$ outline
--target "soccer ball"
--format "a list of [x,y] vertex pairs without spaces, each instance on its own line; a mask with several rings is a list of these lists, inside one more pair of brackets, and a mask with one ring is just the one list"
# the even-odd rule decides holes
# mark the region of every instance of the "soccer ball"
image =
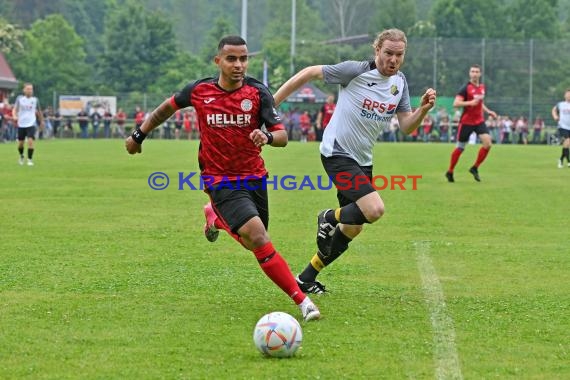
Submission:
[[258,350],[267,356],[283,358],[293,356],[300,346],[302,341],[302,330],[300,325],[296,319],[287,313],[281,312],[272,312],[263,316],[257,323],[254,330],[253,337],[254,343]]

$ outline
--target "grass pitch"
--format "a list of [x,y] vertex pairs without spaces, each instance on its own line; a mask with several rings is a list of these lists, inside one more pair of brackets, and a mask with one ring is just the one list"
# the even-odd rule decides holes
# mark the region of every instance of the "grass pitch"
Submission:
[[[254,324],[265,312],[281,310],[300,318],[298,310],[288,298],[263,275],[252,255],[223,233],[215,244],[208,243],[202,235],[204,192],[176,189],[177,173],[198,171],[196,141],[146,141],[142,155],[128,156],[121,140],[38,140],[34,167],[18,166],[15,144],[0,144],[0,379],[129,379],[274,378],[421,379],[446,378],[570,379],[570,253],[568,231],[570,168],[556,169],[560,148],[543,146],[495,146],[480,171],[483,182],[475,182],[467,170],[474,160],[478,147],[468,146],[456,170],[456,183],[448,184],[444,176],[452,146],[435,144],[379,144],[375,150],[375,175],[422,175],[415,190],[383,190],[387,214],[352,243],[348,252],[323,272],[319,278],[331,291],[327,297],[313,297],[325,317],[320,322],[303,324],[304,344],[293,360],[263,359],[251,341]],[[334,190],[274,191],[270,193],[270,235],[295,273],[304,268],[315,249],[316,213],[337,204]],[[284,149],[266,149],[264,156],[271,175],[323,176],[317,144],[292,143]],[[167,190],[151,191],[146,180],[156,170],[170,175],[171,183]]]

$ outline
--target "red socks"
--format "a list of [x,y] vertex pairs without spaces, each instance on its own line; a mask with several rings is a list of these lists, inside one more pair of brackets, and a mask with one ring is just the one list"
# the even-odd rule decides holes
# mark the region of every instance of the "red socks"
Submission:
[[455,167],[460,157],[463,152],[463,149],[456,147],[453,151],[451,155],[450,168],[449,166],[448,172],[453,173]]
[[275,249],[272,243],[269,242],[264,245],[253,250],[253,252],[265,274],[290,297],[291,297],[296,304],[300,304],[306,297],[299,287],[287,263]]
[[473,166],[476,168],[478,168],[483,162],[486,158],[491,148],[492,147],[484,148],[486,147],[481,147],[479,150],[477,158],[475,163]]

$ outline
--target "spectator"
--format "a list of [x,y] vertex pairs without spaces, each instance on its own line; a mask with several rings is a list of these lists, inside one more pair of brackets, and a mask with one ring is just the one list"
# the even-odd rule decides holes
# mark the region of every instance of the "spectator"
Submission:
[[135,123],[135,129],[140,128],[140,127],[144,121],[145,117],[145,112],[141,110],[140,106],[136,106],[134,115],[133,116]]
[[92,114],[90,116],[92,127],[93,135],[92,135],[94,139],[97,138],[99,125],[100,125],[102,117],[97,110],[94,110]]
[[88,138],[88,128],[89,116],[85,110],[81,110],[77,115],[77,120],[79,124],[80,130],[81,135],[80,133],[81,138]]
[[53,135],[54,139],[57,135],[59,137],[57,134],[61,126],[62,118],[59,108],[52,115],[52,120],[51,120],[53,132]]
[[431,138],[431,134],[433,129],[434,121],[431,115],[427,114],[424,118],[422,122],[422,127],[423,141],[426,142],[430,142]]
[[449,135],[450,123],[449,116],[446,114],[441,117],[439,125],[440,137],[440,141],[443,142],[449,142]]
[[65,119],[64,130],[65,132],[69,132],[71,135],[71,137],[75,137],[75,133],[73,127],[72,121],[72,117],[70,116],[66,116]]
[[524,145],[524,132],[526,123],[526,119],[522,116],[519,116],[514,123],[514,127],[516,139],[513,139],[513,144],[519,144],[523,143]]
[[290,113],[289,119],[290,123],[287,127],[288,136],[289,140],[294,140],[300,128],[300,113],[295,107]]
[[398,139],[399,127],[399,123],[398,119],[396,115],[394,115],[391,119],[389,129],[390,130],[389,137],[389,141],[392,142],[398,142],[399,138]]
[[501,131],[502,131],[502,137],[501,142],[504,144],[509,144],[510,142],[510,138],[512,130],[513,123],[509,116],[505,116],[503,119]]
[[3,125],[4,127],[5,139],[9,141],[14,141],[16,137],[16,127],[13,122],[12,113],[12,108],[8,102],[5,99],[4,102],[0,104],[3,106],[0,109],[0,114],[2,114]]
[[488,115],[486,120],[485,122],[489,130],[489,134],[491,137],[492,142],[497,142],[496,134],[498,137],[497,128],[497,123],[496,119],[492,115]]
[[48,138],[50,137],[52,132],[51,119],[52,112],[51,107],[47,107],[42,113],[44,121],[44,128],[40,129],[38,133],[38,135],[39,139],[43,139],[44,137]]
[[180,132],[182,128],[184,120],[183,121],[183,116],[181,110],[177,110],[174,114],[175,134],[175,138],[177,141],[180,137]]
[[183,114],[183,123],[185,132],[187,136],[187,139],[191,139],[191,129],[190,114],[189,110],[185,110]]
[[460,108],[455,108],[454,114],[452,119],[451,128],[451,133],[450,138],[451,136],[451,142],[454,142],[456,138],[458,129],[459,127],[459,123],[461,116],[462,113]]
[[192,139],[199,139],[200,137],[200,131],[199,120],[197,114],[197,113],[194,107],[190,107],[190,119],[192,135]]
[[162,128],[163,134],[162,138],[166,139],[170,139],[172,138],[171,133],[171,127],[173,122],[173,118],[171,117],[170,117],[162,124]]
[[307,138],[309,134],[309,132],[311,128],[311,123],[309,113],[306,109],[301,115],[300,114],[299,121],[301,132],[300,142],[307,142]]
[[419,129],[420,128],[416,128],[410,133],[409,134],[410,137],[413,142],[417,142],[418,141]]
[[125,138],[125,125],[127,117],[126,113],[124,112],[122,108],[119,108],[119,109],[115,117],[116,119],[117,129],[117,133],[121,138]]
[[107,139],[111,137],[111,125],[113,117],[113,116],[109,108],[106,108],[105,112],[103,116],[104,136]]
[[3,121],[4,117],[3,111],[4,107],[4,103],[0,103],[0,140],[1,138],[3,142],[7,142],[7,135],[5,131],[4,120]]
[[540,144],[541,142],[541,138],[542,132],[543,128],[544,130],[545,124],[543,120],[540,116],[537,116],[533,124],[533,134],[532,143],[535,144]]

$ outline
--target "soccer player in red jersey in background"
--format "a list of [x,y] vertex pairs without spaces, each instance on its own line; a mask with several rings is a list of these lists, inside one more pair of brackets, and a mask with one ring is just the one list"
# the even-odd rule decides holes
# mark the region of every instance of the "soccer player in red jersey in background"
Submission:
[[[126,141],[126,149],[130,154],[141,153],[141,145],[145,137],[179,109],[193,106],[198,116],[201,140],[198,159],[202,177],[214,179],[209,182],[206,190],[211,200],[204,208],[206,216],[205,234],[208,241],[216,241],[220,228],[226,231],[247,249],[252,251],[265,274],[289,296],[300,308],[305,321],[320,319],[320,311],[300,289],[287,263],[274,247],[267,232],[268,224],[268,194],[261,178],[266,177],[267,171],[260,155],[262,146],[284,147],[288,141],[288,136],[274,107],[274,100],[268,89],[263,84],[245,75],[248,65],[248,51],[245,40],[238,36],[226,36],[219,42],[217,54],[214,59],[220,74],[213,78],[205,78],[189,84],[176,94],[162,103]],[[256,177],[246,183],[242,179],[248,176]],[[264,123],[267,131],[260,129]],[[233,185],[228,186],[228,179]]]
[[317,138],[318,141],[321,141],[322,139],[323,130],[326,128],[330,121],[336,107],[334,94],[333,96],[332,94],[327,96],[326,102],[321,108],[317,116],[316,125],[318,133]]
[[459,122],[457,137],[457,147],[452,151],[449,169],[445,174],[448,182],[454,182],[454,169],[460,157],[463,152],[471,134],[474,132],[478,135],[482,145],[478,153],[477,159],[469,171],[473,176],[476,181],[480,181],[478,169],[487,156],[491,148],[492,140],[485,122],[483,110],[496,119],[497,114],[486,107],[483,100],[485,95],[485,87],[483,83],[480,83],[481,73],[481,68],[477,65],[471,65],[469,72],[470,81],[465,85],[461,89],[456,96],[453,105],[455,107],[463,107],[463,112]]

